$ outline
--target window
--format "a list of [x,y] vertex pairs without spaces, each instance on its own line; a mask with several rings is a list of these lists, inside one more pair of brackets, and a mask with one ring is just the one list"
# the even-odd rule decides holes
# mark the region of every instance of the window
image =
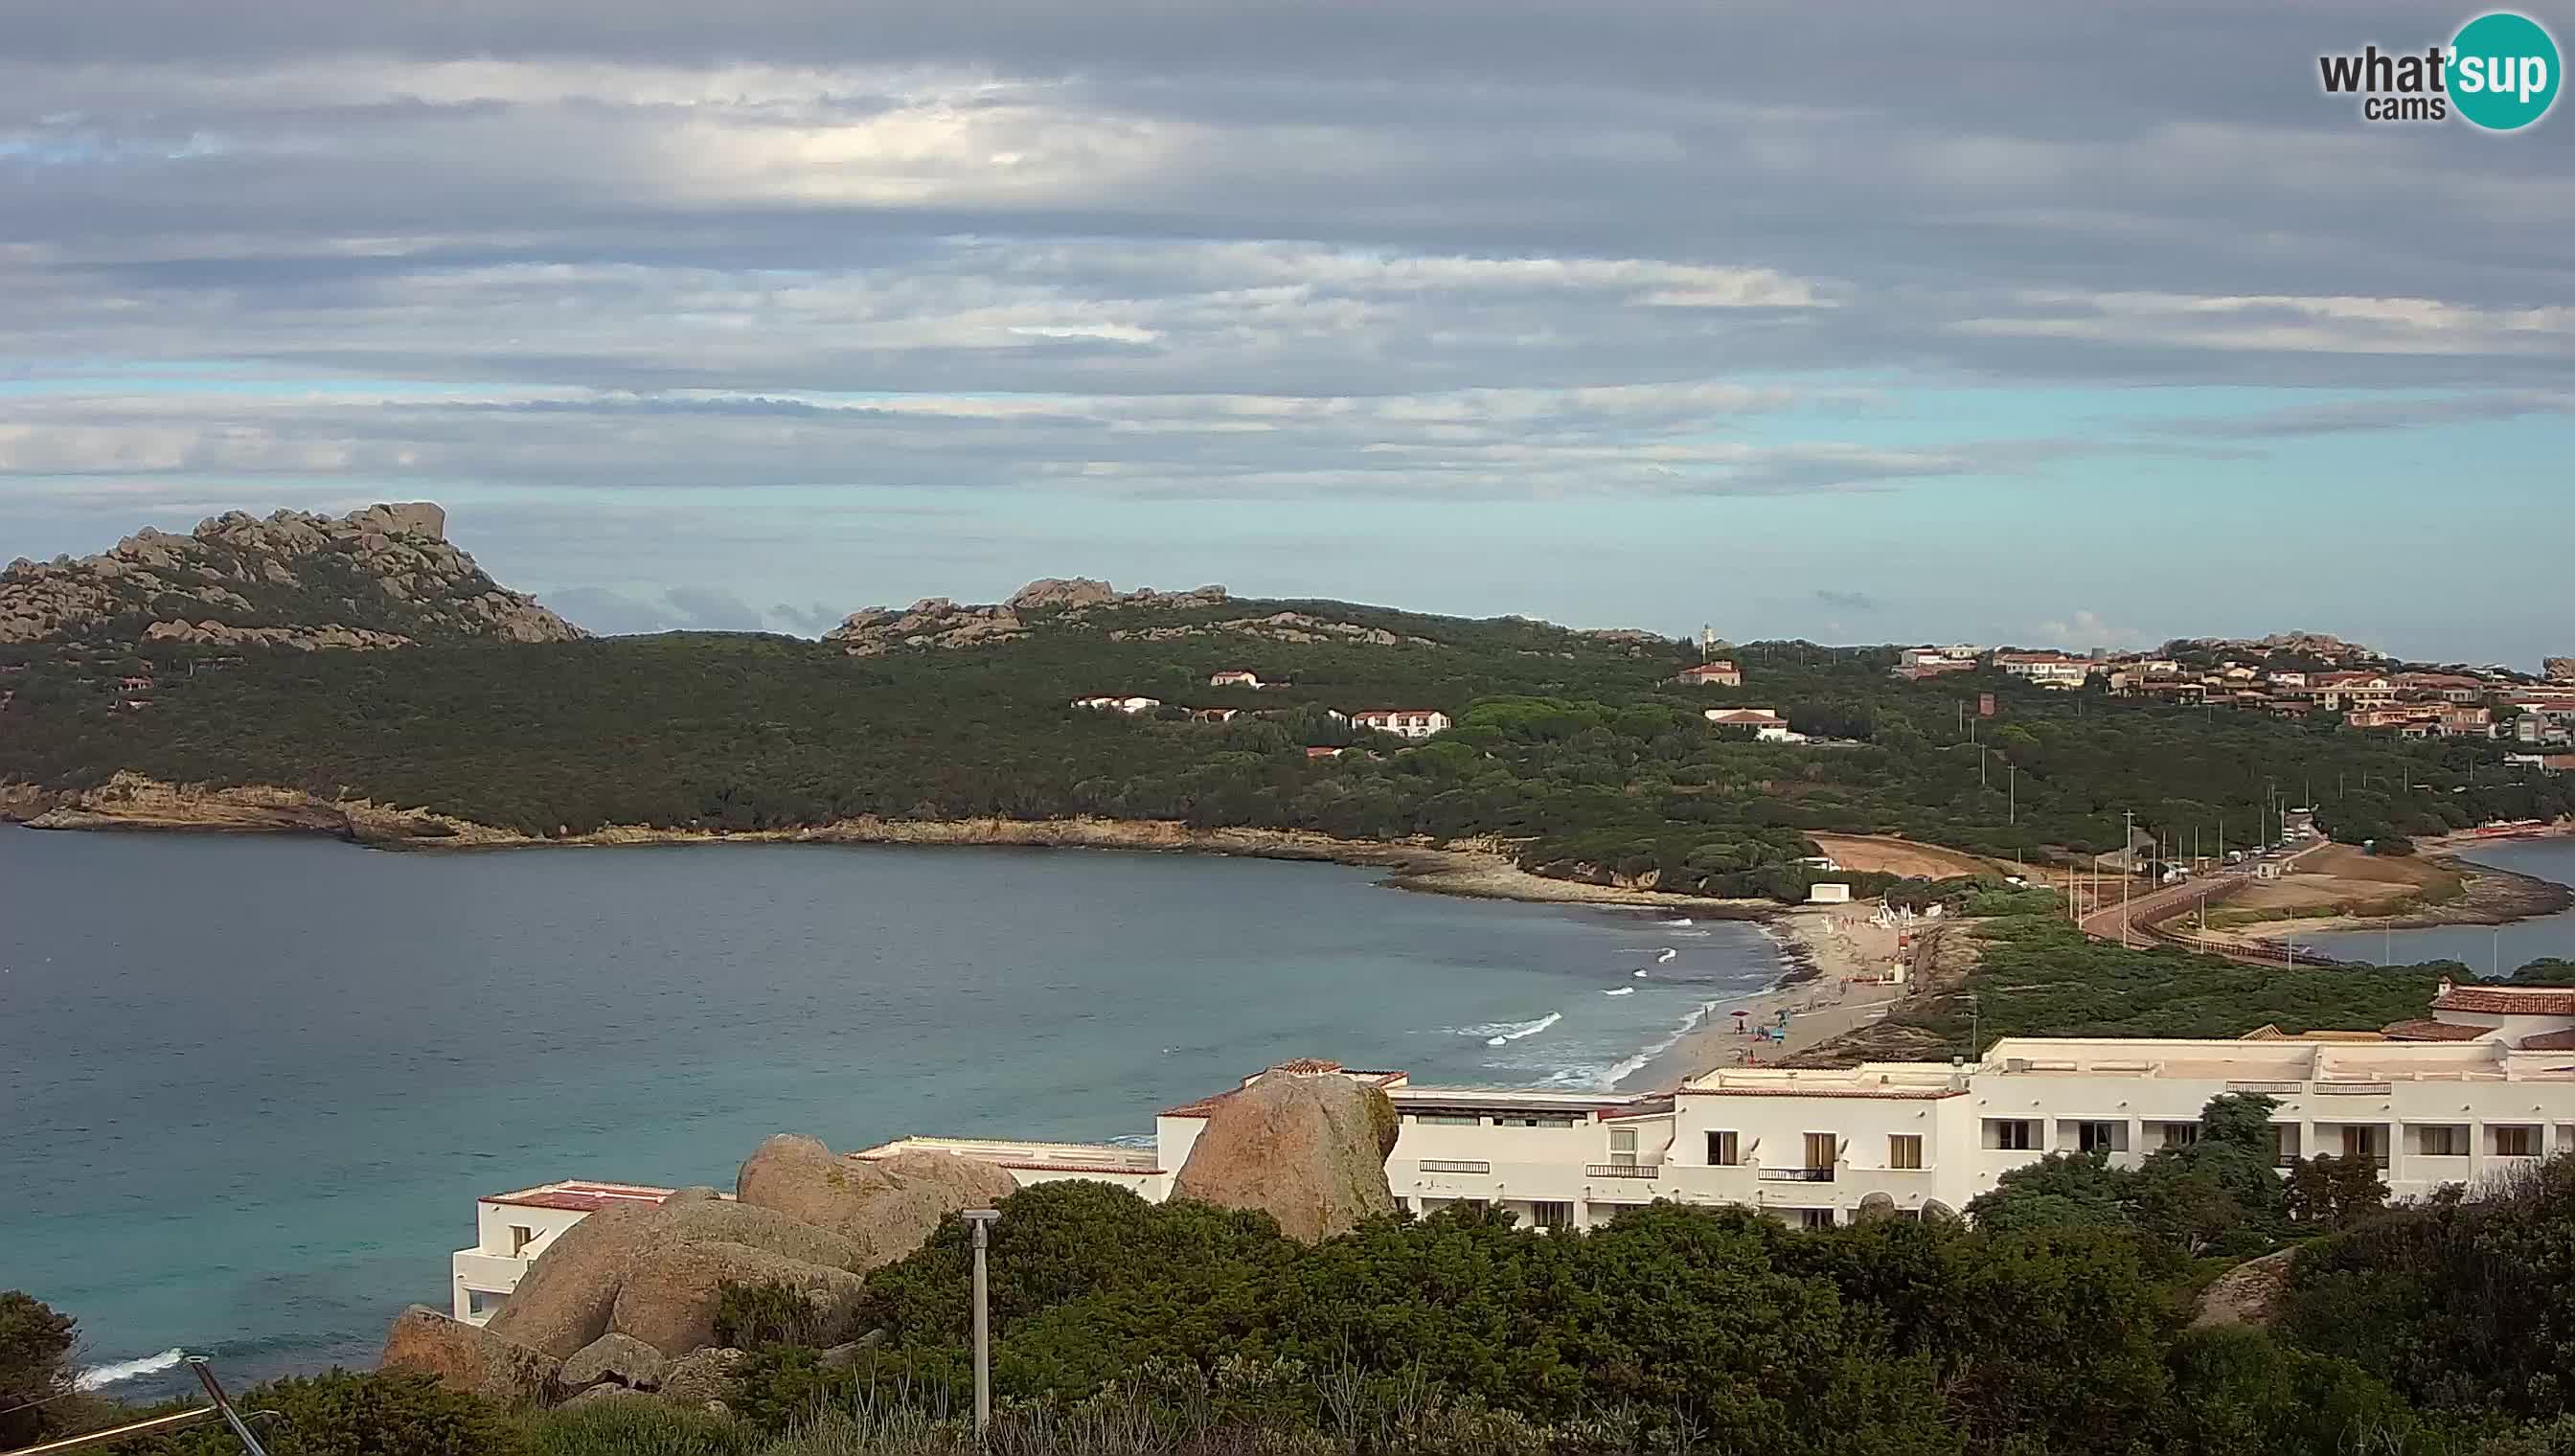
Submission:
[[2455,1125],[2429,1125],[2417,1129],[2419,1153],[2428,1156],[2464,1156],[2467,1152],[2465,1130]]
[[1888,1140],[1887,1166],[1892,1169],[1918,1169],[1922,1167],[1922,1138],[1917,1134],[1890,1134]]
[[2525,1157],[2538,1155],[2538,1128],[2526,1125],[2495,1126],[2491,1130],[2495,1155]]
[[1495,1117],[1496,1126],[1566,1128],[1580,1126],[1584,1119],[1577,1116],[1564,1114],[1515,1113]]
[[1707,1162],[1713,1166],[1735,1166],[1740,1164],[1739,1140],[1737,1132],[1731,1130],[1706,1132]]
[[1536,1200],[1531,1203],[1531,1222],[1536,1227],[1549,1230],[1562,1230],[1571,1226],[1572,1206],[1570,1202],[1560,1201]]
[[2387,1161],[2387,1130],[2384,1126],[2360,1124],[2340,1127],[2341,1154],[2346,1157],[2369,1157],[2383,1164]]
[[2083,1121],[2076,1125],[2076,1143],[2078,1151],[2106,1153],[2122,1150],[2124,1125],[2109,1121]]
[[470,1319],[487,1320],[505,1304],[507,1295],[497,1292],[469,1288],[467,1312]]
[[1834,1227],[1835,1222],[1834,1210],[1829,1208],[1805,1208],[1797,1210],[1799,1226],[1805,1229],[1822,1229]]
[[1467,1126],[1480,1125],[1481,1117],[1471,1114],[1421,1112],[1407,1115],[1409,1120],[1421,1125]]
[[2179,1148],[2193,1146],[2199,1138],[2200,1128],[2196,1122],[2184,1123],[2163,1123],[2160,1128],[2160,1146],[2164,1148]]
[[1836,1135],[1829,1132],[1810,1132],[1804,1135],[1805,1166],[1809,1168],[1832,1168],[1837,1161],[1838,1148]]
[[510,1226],[511,1242],[511,1255],[516,1256],[522,1253],[531,1244],[536,1241],[536,1235],[530,1226]]
[[1992,1119],[1987,1121],[1987,1147],[2006,1150],[2030,1150],[2035,1142],[2033,1124],[2024,1120]]
[[1634,1128],[1612,1128],[1609,1133],[1609,1145],[1612,1152],[1626,1152],[1632,1154],[1637,1149],[1637,1134]]
[[2299,1129],[2295,1124],[2275,1123],[2268,1128],[2268,1142],[2272,1163],[2276,1166],[2287,1166],[2300,1156]]

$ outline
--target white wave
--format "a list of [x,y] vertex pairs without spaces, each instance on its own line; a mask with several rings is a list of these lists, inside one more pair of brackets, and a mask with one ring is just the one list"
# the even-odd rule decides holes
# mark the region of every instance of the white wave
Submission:
[[1645,968],[1640,967],[1630,972],[1634,978],[1646,978],[1648,973]]
[[1498,1046],[1533,1035],[1554,1025],[1562,1019],[1561,1012],[1550,1012],[1543,1017],[1530,1022],[1493,1028],[1494,1033],[1487,1036],[1486,1045]]
[[1665,947],[1657,957],[1657,963],[1667,963],[1677,957],[1677,948]]
[[1686,927],[1693,925],[1692,919],[1684,916],[1661,922],[1667,926]]
[[1622,996],[1632,994],[1636,988],[1630,986],[1607,989],[1603,991],[1603,995],[1616,996]]
[[75,1388],[84,1391],[93,1391],[174,1368],[184,1361],[186,1351],[175,1347],[154,1355],[88,1367],[77,1374],[74,1380]]
[[1111,1136],[1105,1140],[1108,1145],[1144,1149],[1152,1149],[1158,1146],[1158,1135],[1153,1133],[1135,1133]]

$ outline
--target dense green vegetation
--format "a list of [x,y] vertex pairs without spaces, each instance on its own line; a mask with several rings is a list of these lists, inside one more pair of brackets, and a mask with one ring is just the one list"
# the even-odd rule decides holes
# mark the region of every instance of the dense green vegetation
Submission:
[[[1538,1233],[1472,1207],[1384,1219],[1312,1247],[1284,1239],[1265,1215],[1146,1201],[1101,1183],[1059,1182],[1013,1195],[991,1235],[1000,1451],[1334,1456],[1666,1452],[1841,1456],[2567,1456],[2575,1429],[2575,1159],[2561,1159],[2489,1192],[2386,1208],[2373,1164],[2308,1158],[2284,1181],[2270,1169],[2266,1097],[2227,1095],[2207,1105],[2196,1141],[2120,1170],[2093,1156],[2053,1156],[2008,1175],[1959,1222],[1886,1221],[1802,1231],[1745,1209],[1649,1205],[1587,1232]],[[863,1317],[882,1342],[832,1360],[793,1339],[760,1343],[720,1418],[636,1398],[546,1413],[506,1413],[412,1377],[333,1373],[254,1386],[241,1403],[280,1413],[266,1436],[276,1456],[889,1456],[975,1450],[957,1417],[969,1408],[968,1235],[953,1219],[914,1255],[869,1275]],[[2194,1328],[2199,1293],[2228,1258],[2294,1248],[2276,1325]],[[43,1386],[61,1374],[63,1322],[20,1295],[0,1307],[40,1339],[0,1343],[0,1386]],[[205,1430],[127,1448],[154,1456],[216,1456],[231,1438]],[[117,1413],[74,1405],[45,1430],[103,1426]]]
[[2090,939],[2056,916],[2023,914],[1984,922],[1973,928],[1983,947],[1974,968],[1954,987],[1929,987],[1906,999],[1877,1024],[1887,1035],[1911,1038],[1912,1055],[1969,1055],[2005,1035],[2233,1037],[2269,1022],[2288,1034],[2319,1029],[2369,1029],[2422,1015],[2442,974],[2465,975],[2456,961],[2404,967],[2250,965],[2166,947],[2124,948]]
[[[2505,778],[2493,743],[2411,743],[2241,713],[2167,708],[1968,675],[1915,686],[1888,677],[1891,654],[1783,644],[1741,648],[1742,690],[1683,689],[1666,681],[1695,657],[1678,644],[1578,634],[1513,619],[1470,623],[1326,603],[1236,603],[1217,609],[1129,611],[1039,624],[1028,639],[962,651],[921,649],[853,659],[832,646],[773,638],[689,635],[538,646],[439,647],[395,653],[246,654],[236,667],[190,674],[192,651],[155,653],[153,707],[119,713],[92,665],[18,649],[17,701],[0,719],[0,779],[81,787],[123,768],[189,783],[269,782],[431,808],[540,835],[617,823],[749,831],[848,818],[1101,815],[1309,830],[1358,840],[1417,835],[1503,839],[1543,872],[1721,894],[1802,894],[1810,831],[1891,832],[2005,857],[2118,848],[2126,810],[2174,844],[2242,844],[2300,798],[2348,838],[2428,833],[2493,818],[2566,813],[2567,787]],[[1209,626],[1288,609],[1398,635],[1398,646],[1268,641]],[[1458,726],[1426,744],[1352,731],[1323,709],[1441,708]],[[1831,744],[1765,744],[1703,722],[1700,708],[1766,705]],[[1074,697],[1147,694],[1169,706],[1142,719],[1068,708]],[[1293,686],[1262,692],[1206,687],[1210,673],[1237,667]],[[1254,713],[1225,725],[1191,722],[1184,708]],[[1313,759],[1303,749],[1355,742],[1364,751]],[[1146,627],[1201,635],[1112,641]],[[1996,719],[1973,716],[1978,691],[1996,695]]]

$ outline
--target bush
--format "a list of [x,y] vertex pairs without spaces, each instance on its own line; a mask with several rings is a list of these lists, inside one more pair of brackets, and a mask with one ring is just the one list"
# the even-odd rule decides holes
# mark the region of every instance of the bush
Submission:
[[752,1456],[761,1450],[756,1431],[741,1422],[705,1412],[682,1409],[652,1399],[618,1398],[527,1416],[520,1423],[520,1456]]
[[[247,1388],[234,1399],[240,1411],[275,1411],[279,1418],[258,1428],[271,1456],[520,1456],[519,1433],[490,1402],[441,1388],[432,1377],[415,1373],[355,1372],[335,1368],[320,1376],[286,1378]],[[221,1427],[202,1427],[166,1440],[124,1448],[129,1453],[152,1451],[171,1456],[239,1456],[239,1440]]]
[[819,1345],[831,1343],[838,1332],[814,1302],[794,1285],[776,1281],[749,1283],[727,1279],[718,1283],[718,1306],[712,1322],[718,1345],[747,1349],[773,1344]]
[[76,1322],[22,1291],[0,1292],[0,1449],[33,1443],[60,1427],[49,1423],[49,1407],[73,1391],[71,1357],[78,1343]]

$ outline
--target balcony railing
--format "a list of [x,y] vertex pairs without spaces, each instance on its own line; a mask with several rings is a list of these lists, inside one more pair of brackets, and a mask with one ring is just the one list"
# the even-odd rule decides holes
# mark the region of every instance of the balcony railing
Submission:
[[2389,1095],[2392,1091],[2392,1084],[2385,1081],[2316,1081],[2310,1085],[2313,1092],[2320,1095]]
[[1417,1166],[1423,1173],[1448,1173],[1489,1174],[1491,1164],[1486,1160],[1442,1159],[1425,1159],[1418,1160]]
[[2229,1080],[2224,1085],[2227,1092],[2295,1095],[2304,1091],[2307,1083],[2296,1081]]
[[1807,1168],[1783,1168],[1763,1167],[1757,1172],[1761,1181],[1829,1182],[1834,1180],[1835,1170],[1831,1167]]
[[1606,1164],[1587,1164],[1585,1170],[1586,1176],[1597,1178],[1655,1178],[1658,1173],[1658,1165],[1621,1163]]

